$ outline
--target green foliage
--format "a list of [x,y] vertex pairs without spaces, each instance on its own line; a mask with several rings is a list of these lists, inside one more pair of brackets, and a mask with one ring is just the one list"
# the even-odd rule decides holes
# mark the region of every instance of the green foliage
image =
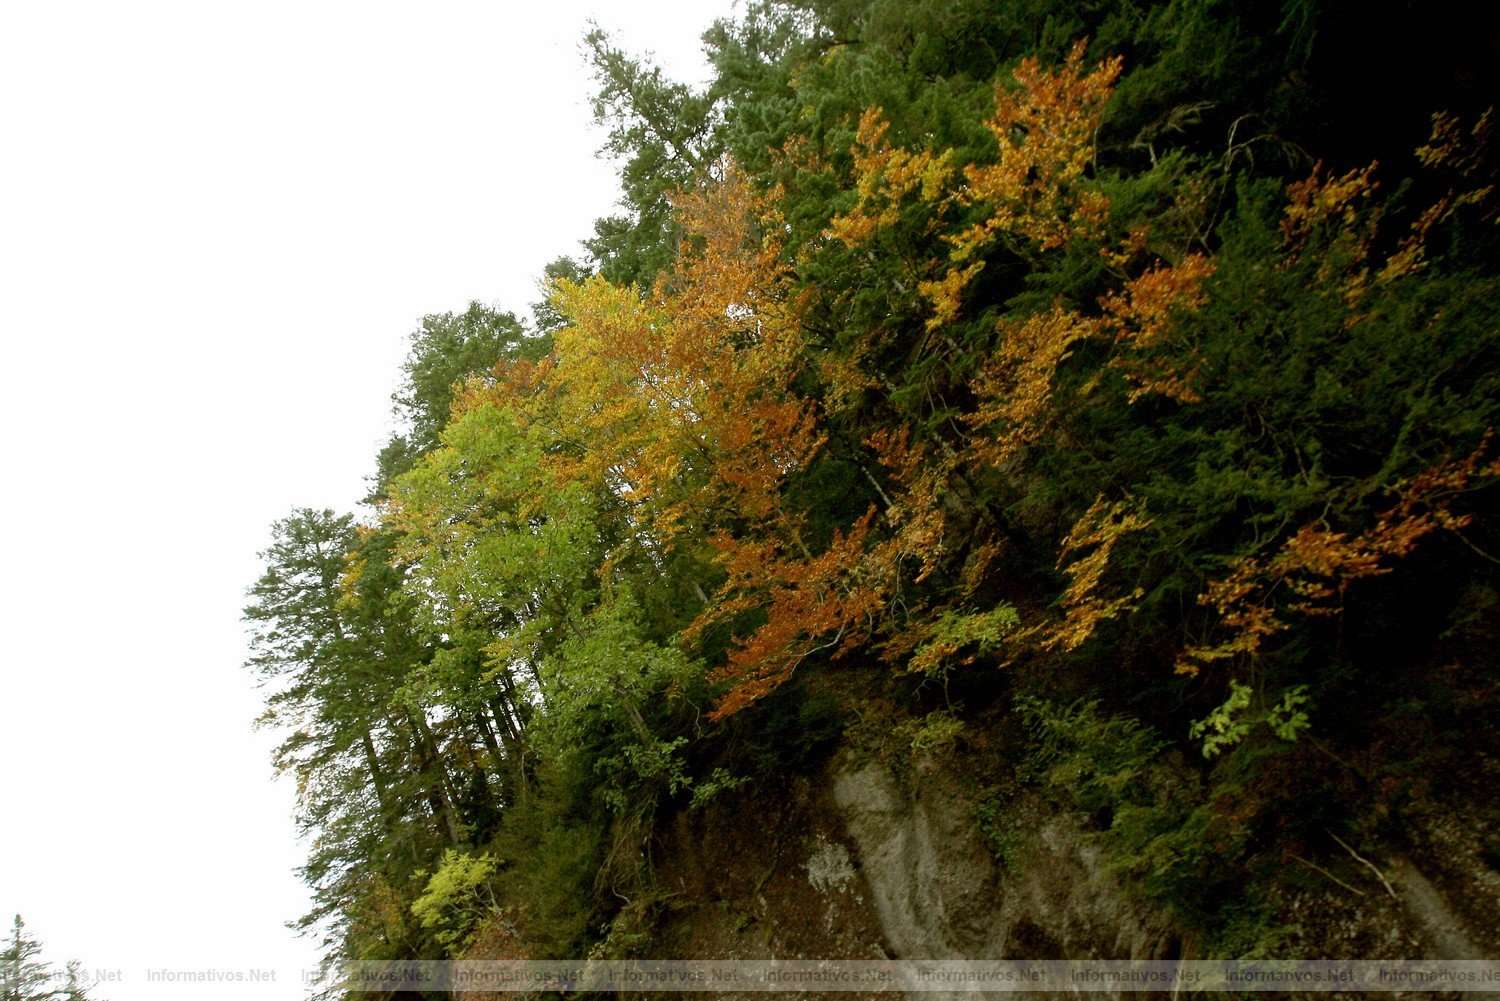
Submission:
[[1268,708],[1265,721],[1275,735],[1286,741],[1295,741],[1300,733],[1311,726],[1308,713],[1299,708],[1309,702],[1306,685],[1297,685],[1283,692],[1280,701]]
[[0,949],[0,1001],[103,1001],[89,989],[89,982],[78,961],[69,960],[60,974],[52,965],[40,959],[42,947],[39,941],[28,932],[20,915],[15,915],[9,935]]
[[508,811],[497,844],[498,855],[515,860],[497,875],[496,896],[517,906],[526,942],[534,959],[573,959],[585,953],[592,933],[608,903],[602,899],[596,879],[605,859],[607,823],[593,812],[578,809],[578,788],[588,777],[565,774],[559,767],[541,776],[536,795]]
[[41,944],[26,932],[23,920],[19,914],[14,917],[10,934],[0,955],[0,998],[4,1001],[37,1001],[52,997],[51,984],[53,974],[50,966],[39,959]]
[[482,919],[499,906],[489,885],[495,870],[495,860],[484,855],[473,856],[455,849],[449,849],[444,852],[441,863],[428,881],[425,890],[412,903],[411,910],[423,927],[435,932],[436,941],[449,950],[467,942]]
[[1029,732],[1032,750],[1027,767],[1045,789],[1061,795],[1090,817],[1110,870],[1122,876],[1126,889],[1175,910],[1213,935],[1225,919],[1219,910],[1236,896],[1244,876],[1241,854],[1253,833],[1243,817],[1221,811],[1220,805],[1234,794],[1232,782],[1221,782],[1208,791],[1167,757],[1167,743],[1132,718],[1103,713],[1096,702],[1064,706],[1027,697],[1018,700],[1017,707]]
[[991,654],[1000,649],[1008,636],[1021,622],[1015,608],[1006,603],[992,610],[981,613],[944,612],[936,621],[911,658],[911,667],[932,676],[944,676],[955,664],[971,664],[980,656]]
[[[587,265],[571,257],[564,256],[556,259],[545,266],[540,287],[542,298],[531,305],[534,328],[542,335],[550,335],[566,325],[567,319],[553,302],[552,292],[558,280],[580,285],[593,276]],[[536,351],[536,355],[540,356],[544,352]],[[546,343],[543,339],[537,343]]]
[[811,691],[794,681],[780,689],[756,708],[747,738],[751,745],[757,771],[766,778],[788,774],[805,774],[815,768],[843,734],[848,723],[849,711],[838,697]]
[[1288,920],[1282,909],[1264,897],[1257,887],[1251,886],[1243,896],[1227,903],[1221,916],[1221,926],[1218,932],[1218,953],[1228,958],[1247,960],[1276,960],[1295,954],[1292,950],[1302,930],[1301,923]]
[[620,179],[629,215],[600,220],[587,246],[598,263],[598,272],[617,285],[646,285],[671,262],[679,238],[671,216],[669,196],[674,190],[688,187],[714,162],[715,103],[713,97],[668,79],[660,68],[633,57],[612,44],[607,34],[596,26],[586,35],[585,44],[598,88],[592,100],[595,122],[609,128],[605,151],[620,164]]
[[1155,766],[1167,743],[1135,719],[1104,713],[1097,702],[1079,703],[1063,706],[1028,696],[1017,698],[1016,707],[1029,734],[1031,750],[1028,766],[1031,772],[1053,786],[1070,790],[1074,802],[1088,814],[1109,819],[1120,805],[1153,801],[1154,784],[1162,771]]
[[693,784],[689,809],[695,810],[704,808],[719,796],[739,788],[751,782],[750,776],[734,776],[725,768],[720,767],[714,769],[706,776]]
[[412,336],[409,354],[402,367],[403,384],[393,398],[400,413],[407,419],[419,451],[429,450],[448,421],[453,387],[469,376],[486,372],[502,359],[543,354],[546,342],[528,341],[524,328],[514,315],[473,301],[465,312],[426,315]]
[[894,736],[904,744],[911,755],[918,757],[950,750],[960,738],[964,729],[964,723],[951,711],[939,711],[901,723],[895,729]]
[[[529,333],[515,315],[475,301],[463,312],[426,315],[411,336],[409,352],[402,366],[402,383],[391,400],[406,429],[392,438],[377,456],[377,466],[367,504],[386,501],[390,484],[437,444],[440,435],[449,420],[455,387],[471,377],[484,377],[501,361],[540,358],[549,349],[548,328],[542,326],[538,334]],[[565,259],[548,267],[568,273],[577,266]]]
[[1226,748],[1239,743],[1249,731],[1251,723],[1240,714],[1250,706],[1252,691],[1249,687],[1231,678],[1229,698],[1210,715],[1193,724],[1189,732],[1191,737],[1203,740],[1203,756],[1210,759]]
[[996,859],[1009,873],[1017,875],[1021,872],[1021,855],[1027,829],[1017,811],[1016,804],[1017,787],[1013,784],[989,788],[974,803],[972,811],[977,828]]

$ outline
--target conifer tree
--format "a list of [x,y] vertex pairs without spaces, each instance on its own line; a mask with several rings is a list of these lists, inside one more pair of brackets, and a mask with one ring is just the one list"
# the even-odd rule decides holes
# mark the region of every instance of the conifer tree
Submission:
[[27,933],[22,917],[18,914],[14,917],[11,933],[0,953],[0,1001],[46,1001],[57,996],[51,985],[54,975],[50,965],[40,959],[41,943]]

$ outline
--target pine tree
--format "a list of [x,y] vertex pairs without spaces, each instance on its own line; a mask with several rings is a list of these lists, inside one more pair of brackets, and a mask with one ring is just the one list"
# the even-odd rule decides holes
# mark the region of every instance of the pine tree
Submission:
[[50,965],[40,960],[41,944],[26,932],[23,919],[18,913],[14,918],[11,934],[0,956],[0,1001],[40,1001],[57,997],[58,993],[50,987],[54,975]]

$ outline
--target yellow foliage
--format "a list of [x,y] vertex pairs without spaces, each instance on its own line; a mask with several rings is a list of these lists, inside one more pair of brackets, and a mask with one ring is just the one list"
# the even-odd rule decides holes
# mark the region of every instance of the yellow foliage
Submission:
[[955,196],[960,205],[988,207],[988,217],[949,238],[954,269],[946,276],[923,287],[937,317],[950,318],[957,313],[962,292],[981,266],[964,264],[1003,233],[1045,252],[1075,240],[1102,240],[1110,209],[1106,196],[1082,182],[1094,156],[1094,136],[1123,64],[1117,56],[1103,62],[1092,71],[1084,73],[1085,42],[1078,41],[1063,66],[1055,70],[1043,69],[1035,58],[1026,58],[1013,73],[1019,89],[997,88],[994,114],[984,123],[999,145],[996,162],[969,164],[963,171],[965,183]]
[[[523,401],[526,419],[550,431],[559,446],[550,458],[560,477],[602,486],[625,508],[630,537],[655,553],[686,544],[718,564],[725,581],[684,634],[689,641],[713,623],[730,622],[747,609],[765,609],[766,621],[738,640],[716,679],[733,683],[713,715],[726,716],[772,691],[810,652],[840,647],[866,634],[885,597],[881,557],[867,546],[872,514],[815,554],[804,541],[806,513],[783,501],[785,483],[814,460],[823,442],[818,410],[792,386],[806,364],[796,303],[787,299],[790,277],[781,257],[782,228],[770,195],[757,193],[734,164],[724,163],[715,182],[676,197],[677,218],[685,233],[677,265],[646,295],[599,280],[557,286],[553,300],[570,323],[555,335],[556,357],[549,372]],[[905,184],[912,164],[898,156],[886,159],[893,183]]]
[[[929,151],[914,153],[890,146],[886,139],[887,125],[880,108],[869,108],[861,116],[853,149],[856,205],[850,212],[836,217],[830,223],[828,234],[851,246],[866,242],[881,230],[893,227],[900,219],[902,201],[915,193],[924,205],[933,206],[945,191],[952,173],[950,152],[935,154]],[[929,212],[927,226],[930,231],[937,223],[937,216]]]

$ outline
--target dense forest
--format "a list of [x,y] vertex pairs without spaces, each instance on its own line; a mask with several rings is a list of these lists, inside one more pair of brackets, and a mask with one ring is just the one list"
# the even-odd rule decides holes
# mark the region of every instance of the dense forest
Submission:
[[[335,960],[508,956],[647,956],[666,893],[655,878],[662,825],[809,774],[838,747],[965,758],[990,790],[982,825],[1005,863],[1009,798],[1038,794],[1085,818],[1090,837],[1131,892],[1179,916],[1199,957],[1273,956],[1286,947],[1289,891],[1365,879],[1358,846],[1402,841],[1418,803],[1499,831],[1496,655],[1500,631],[1500,290],[1492,101],[1500,89],[1500,17],[1493,8],[1246,0],[804,0],[756,4],[705,32],[714,78],[701,90],[678,83],[596,30],[585,44],[624,193],[620,215],[599,221],[583,255],[547,265],[547,297],[524,317],[481,305],[421,320],[394,400],[405,429],[378,455],[364,514],[299,509],[276,524],[246,611],[281,770],[296,777],[316,908],[302,919]],[[1493,832],[1480,855],[1500,870]]]

